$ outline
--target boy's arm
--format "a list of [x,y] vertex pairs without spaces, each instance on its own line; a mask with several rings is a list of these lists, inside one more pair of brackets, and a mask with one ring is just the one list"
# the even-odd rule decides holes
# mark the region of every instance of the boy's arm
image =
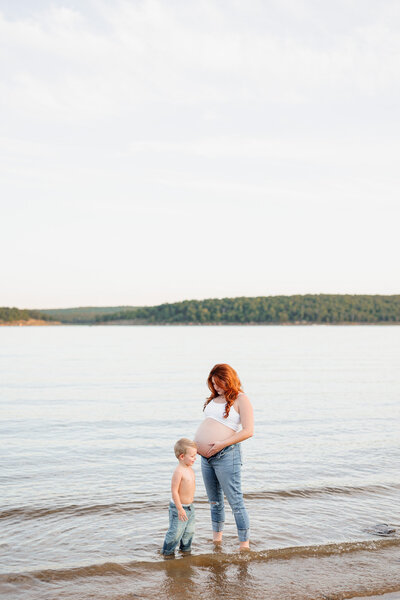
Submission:
[[181,469],[177,468],[174,473],[172,477],[171,484],[171,488],[172,498],[178,511],[178,516],[179,520],[186,521],[188,520],[186,513],[182,506],[179,495],[179,486],[182,478],[182,474]]

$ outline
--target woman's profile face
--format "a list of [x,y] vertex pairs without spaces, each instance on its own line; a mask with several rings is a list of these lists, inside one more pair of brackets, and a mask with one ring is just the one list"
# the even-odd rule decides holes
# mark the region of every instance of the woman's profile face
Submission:
[[215,377],[212,377],[211,381],[215,390],[219,395],[223,395],[225,391],[226,390],[222,387],[221,386],[221,381],[216,379]]

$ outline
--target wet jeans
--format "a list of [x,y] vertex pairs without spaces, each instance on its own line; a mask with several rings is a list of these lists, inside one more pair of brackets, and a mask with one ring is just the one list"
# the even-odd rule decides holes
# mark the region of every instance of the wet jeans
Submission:
[[229,503],[235,518],[239,539],[241,542],[249,540],[249,519],[247,511],[244,505],[243,497],[241,489],[241,453],[240,444],[234,444],[223,449],[215,455],[208,458],[202,457],[201,462],[203,479],[211,508],[211,518],[213,531],[217,532],[222,531],[225,519],[224,504],[224,493]]
[[188,521],[181,521],[178,517],[178,512],[174,502],[171,501],[169,507],[169,528],[166,534],[162,550],[162,554],[167,555],[173,555],[176,547],[179,543],[181,552],[190,552],[195,529],[195,513],[193,504],[187,505],[182,505],[188,518]]

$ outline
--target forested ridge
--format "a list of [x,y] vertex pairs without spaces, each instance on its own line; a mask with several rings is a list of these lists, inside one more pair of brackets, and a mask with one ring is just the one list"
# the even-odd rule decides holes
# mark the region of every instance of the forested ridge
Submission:
[[348,323],[363,322],[367,323],[400,322],[400,296],[364,295],[321,295],[305,295],[227,298],[221,299],[191,300],[149,307],[143,307],[98,317],[97,322],[128,320],[149,323],[272,323]]
[[0,307],[0,323],[37,319],[62,322],[66,324],[99,324],[103,323],[156,324],[253,324],[270,324],[293,323],[299,324],[324,323],[400,323],[400,295],[334,295],[326,294],[312,295],[303,295],[252,297],[245,297],[199,300],[190,300],[147,307],[89,307],[62,309],[23,310],[15,308]]

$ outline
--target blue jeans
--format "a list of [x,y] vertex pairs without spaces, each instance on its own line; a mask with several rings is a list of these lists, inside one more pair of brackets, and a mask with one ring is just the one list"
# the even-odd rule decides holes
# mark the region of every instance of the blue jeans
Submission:
[[169,528],[166,534],[162,550],[162,554],[167,555],[173,555],[178,543],[180,546],[180,550],[184,552],[190,552],[195,529],[195,513],[193,504],[183,505],[185,511],[188,518],[188,521],[181,521],[178,517],[178,512],[174,502],[171,501],[169,505]]
[[249,519],[247,511],[244,505],[243,496],[241,488],[241,464],[242,466],[240,444],[235,444],[226,447],[216,454],[208,458],[202,457],[201,461],[202,473],[205,486],[211,509],[211,518],[213,531],[218,532],[223,530],[225,518],[224,505],[224,493],[229,503],[235,518],[239,539],[241,542],[249,540]]

